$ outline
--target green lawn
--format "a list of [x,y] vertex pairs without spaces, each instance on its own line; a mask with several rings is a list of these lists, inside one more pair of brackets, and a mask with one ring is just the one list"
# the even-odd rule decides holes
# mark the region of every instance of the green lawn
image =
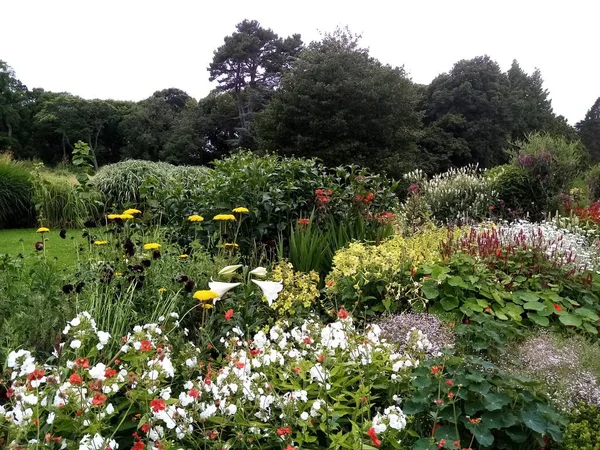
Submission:
[[[50,232],[45,234],[46,242],[46,258],[56,260],[59,267],[64,268],[74,264],[77,260],[77,253],[80,246],[87,246],[87,241],[82,236],[82,230],[75,229],[67,230],[66,238],[62,239],[59,235],[60,229],[52,229]],[[35,243],[42,240],[42,235],[37,233],[35,228],[27,228],[25,229],[18,229],[0,230],[0,255],[7,254],[14,256],[21,254],[25,256],[42,253],[35,250]]]

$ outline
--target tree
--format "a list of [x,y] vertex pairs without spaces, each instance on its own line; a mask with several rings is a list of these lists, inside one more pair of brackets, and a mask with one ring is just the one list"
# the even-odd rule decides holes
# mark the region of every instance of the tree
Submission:
[[[14,145],[18,145],[18,141],[13,138],[13,132],[15,127],[19,122],[21,118],[21,111],[23,103],[27,97],[27,87],[20,82],[16,77],[14,70],[5,62],[0,59],[0,145],[5,140],[9,149]],[[6,135],[6,139],[2,139],[2,135]]]
[[224,39],[224,44],[214,52],[213,60],[208,69],[210,73],[209,81],[218,81],[219,90],[234,93],[237,103],[239,125],[241,129],[240,135],[247,136],[250,132],[250,124],[253,113],[261,109],[269,98],[272,92],[279,84],[282,73],[292,62],[303,47],[302,41],[299,33],[282,40],[273,30],[264,28],[256,20],[244,20],[235,27],[237,31]]
[[425,93],[422,105],[425,125],[435,129],[426,131],[425,135],[431,139],[420,141],[424,151],[431,154],[439,154],[440,143],[431,137],[443,136],[442,147],[453,149],[453,153],[445,155],[438,169],[444,170],[451,165],[460,166],[472,163],[478,163],[486,168],[505,161],[504,148],[511,133],[511,115],[508,77],[500,69],[499,65],[487,56],[457,62],[449,73],[442,74],[432,81]]
[[319,157],[328,165],[355,163],[398,175],[405,169],[412,168],[415,157],[416,134],[419,127],[419,117],[415,110],[417,98],[415,87],[407,77],[403,68],[386,66],[368,55],[368,51],[358,47],[358,37],[352,35],[346,30],[338,30],[334,33],[326,35],[322,41],[313,43],[301,53],[291,69],[285,73],[280,87],[264,110],[257,118],[257,135],[262,148],[305,157]]
[[600,162],[600,96],[588,111],[584,119],[576,124],[576,128],[579,133],[580,139],[587,149],[590,155],[592,160],[596,163]]

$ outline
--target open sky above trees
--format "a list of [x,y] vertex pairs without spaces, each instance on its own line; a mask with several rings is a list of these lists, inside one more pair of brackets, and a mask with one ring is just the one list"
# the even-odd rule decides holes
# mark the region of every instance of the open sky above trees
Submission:
[[524,70],[530,74],[536,67],[541,70],[556,113],[565,116],[571,125],[583,119],[594,99],[600,96],[600,85],[597,81],[600,60],[591,57],[590,48],[597,41],[596,20],[600,13],[600,3],[588,0],[575,0],[567,3],[536,0],[513,0],[490,2],[461,0],[450,2],[444,0],[388,2],[378,0],[367,2],[329,0],[325,1],[308,0],[299,4],[270,1],[250,2],[234,0],[227,3],[188,1],[94,1],[62,0],[58,3],[39,0],[22,0],[2,4],[2,27],[4,39],[0,48],[0,58],[12,66],[25,85],[56,92],[68,92],[89,99],[96,98],[140,101],[156,91],[170,87],[182,89],[197,99],[204,97],[216,86],[207,79],[206,70],[216,49],[237,23],[246,18],[255,19],[281,36],[299,33],[305,43],[320,39],[319,31],[333,31],[337,25],[348,25],[352,31],[363,35],[362,45],[370,49],[370,54],[385,64],[403,66],[415,83],[428,84],[439,74],[450,70],[456,61],[486,54],[498,62],[504,71],[508,70],[513,59],[517,59]]

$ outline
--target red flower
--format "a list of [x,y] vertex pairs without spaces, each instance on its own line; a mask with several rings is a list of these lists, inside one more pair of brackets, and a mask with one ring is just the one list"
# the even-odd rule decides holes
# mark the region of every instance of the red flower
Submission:
[[441,439],[439,442],[438,447],[439,449],[443,448],[444,444],[445,446],[446,441],[445,439]]
[[502,253],[502,251],[499,247],[498,249],[496,249],[495,253],[497,257],[500,257]]
[[89,362],[88,358],[77,358],[75,361],[76,365],[81,368],[85,369],[89,369]]
[[317,359],[319,363],[320,362],[323,362],[325,358],[325,355],[321,354],[322,355],[319,355]]
[[279,436],[284,436],[289,435],[291,434],[291,430],[289,426],[287,426],[283,428],[278,428],[276,431]]
[[142,340],[140,350],[146,352],[151,351],[152,349],[152,345],[149,341],[145,340]]
[[83,381],[81,376],[77,373],[73,373],[69,378],[70,383],[73,385],[80,385],[82,382]]
[[296,447],[292,446],[293,445],[289,445],[287,446],[286,446],[284,450],[296,450]]
[[166,406],[165,401],[162,399],[155,399],[150,402],[150,406],[151,406],[153,412],[157,413],[161,411],[165,410]]
[[234,310],[232,309],[228,309],[230,310],[226,311],[224,318],[228,321],[232,318],[234,314]]
[[145,445],[143,441],[136,441],[133,445],[131,449],[132,450],[143,450],[145,449]]
[[292,369],[295,374],[300,374],[301,370],[300,368],[296,367]]
[[92,405],[99,406],[100,406],[106,402],[108,396],[100,394],[95,394],[92,400]]
[[310,219],[308,218],[301,218],[297,220],[297,223],[301,225],[308,225],[310,223]]
[[341,307],[337,314],[338,319],[342,319],[340,320],[346,319],[350,316],[349,315],[345,309],[343,308],[345,307]]
[[448,380],[444,383],[448,386],[453,386],[454,384],[452,380]]
[[32,373],[28,374],[28,377],[27,377],[29,381],[38,380],[42,379],[44,377],[45,373],[46,372],[42,369],[35,369]]
[[240,369],[244,368],[245,366],[246,365],[242,362],[236,361],[238,362],[235,362],[236,367]]
[[454,397],[454,394],[451,390],[448,394],[448,398],[451,399]]
[[492,211],[495,209],[495,206],[489,206],[489,210]]
[[312,343],[312,339],[309,337],[305,337],[304,336],[303,341],[306,344],[310,344]]
[[375,447],[379,447],[380,446],[382,442],[378,438],[374,428],[372,426],[367,433],[367,434],[371,439],[372,443]]
[[141,429],[144,433],[148,433],[150,431],[150,427],[148,423],[144,423],[141,427]]
[[557,303],[554,303],[554,307],[555,311],[559,312],[563,310],[562,306]]
[[441,372],[443,368],[441,365],[437,365],[439,366],[432,366],[431,369],[432,374],[435,375]]
[[457,440],[453,442],[453,446],[456,448],[460,448],[460,442],[461,441]]
[[193,388],[189,390],[188,395],[193,398],[195,398],[195,399],[199,397],[200,393],[197,389]]
[[315,191],[315,195],[318,196],[323,196],[324,194],[324,190],[322,189],[316,189]]
[[259,354],[260,354],[261,351],[258,349],[250,349],[249,351],[251,356],[255,356]]
[[107,378],[111,378],[115,376],[117,372],[117,370],[108,368],[110,369],[108,369],[105,370],[105,377]]

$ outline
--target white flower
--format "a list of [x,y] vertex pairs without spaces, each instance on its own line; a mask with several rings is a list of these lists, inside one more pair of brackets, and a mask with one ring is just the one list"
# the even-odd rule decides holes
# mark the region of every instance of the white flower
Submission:
[[259,281],[253,279],[252,282],[259,286],[267,300],[270,307],[277,298],[279,293],[283,288],[283,281],[278,282],[268,281]]
[[267,271],[266,268],[262,267],[258,267],[249,272],[252,276],[253,275],[261,277],[265,277],[267,275]]
[[234,288],[240,285],[242,283],[228,283],[211,281],[208,284],[210,290],[217,293],[219,297],[217,298],[221,298],[225,293]]
[[102,381],[106,379],[105,377],[105,373],[106,367],[103,363],[99,363],[92,367],[89,371],[89,373],[92,378]]
[[229,404],[225,409],[226,414],[231,415],[235,415],[237,411],[237,406],[234,404]]
[[308,421],[309,415],[307,412],[302,412],[304,413],[301,413],[300,417],[301,419],[306,421],[307,419]]
[[107,332],[102,331],[98,331],[97,334],[100,344],[105,345],[107,344],[109,339],[110,339],[110,334]]
[[112,403],[109,403],[106,408],[106,412],[109,416],[110,415],[114,413],[114,405],[113,407]]
[[54,412],[50,412],[48,415],[47,419],[47,423],[49,424],[53,424],[55,418],[55,414]]
[[80,340],[76,339],[70,343],[70,347],[73,349],[78,349],[80,348],[82,344]]
[[222,275],[231,274],[238,270],[238,269],[242,267],[241,263],[237,265],[230,265],[226,266],[217,273],[220,275]]

